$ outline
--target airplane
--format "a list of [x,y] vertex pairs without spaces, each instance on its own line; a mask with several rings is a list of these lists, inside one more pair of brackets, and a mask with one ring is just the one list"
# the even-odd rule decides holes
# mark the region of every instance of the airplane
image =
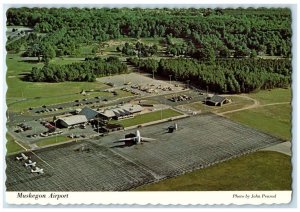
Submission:
[[116,142],[125,142],[125,144],[130,142],[134,144],[142,144],[140,143],[145,142],[154,141],[155,139],[144,137],[142,137],[139,130],[137,130],[135,134],[133,133],[127,134],[124,139],[120,139]]
[[44,173],[43,169],[36,167],[35,169],[31,169],[31,173],[35,173],[42,174]]
[[36,166],[36,162],[32,162],[30,159],[27,164],[25,161],[25,167],[35,167]]
[[21,153],[21,157],[17,157],[15,158],[19,161],[24,159],[25,160],[29,159],[30,158],[23,153]]

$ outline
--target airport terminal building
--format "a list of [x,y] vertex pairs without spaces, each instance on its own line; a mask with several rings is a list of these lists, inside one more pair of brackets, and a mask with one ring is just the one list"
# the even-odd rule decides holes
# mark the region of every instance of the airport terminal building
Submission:
[[97,111],[88,107],[83,108],[78,114],[74,115],[63,116],[57,117],[55,121],[57,126],[63,127],[67,128],[72,126],[86,123],[90,121],[102,119],[103,120],[109,120],[113,119],[118,120],[132,117],[143,110],[143,107],[139,105],[126,104],[119,106],[115,107]]
[[113,119],[118,120],[126,118],[129,118],[134,116],[134,114],[141,112],[143,109],[143,107],[139,105],[138,105],[124,104],[126,105],[119,106],[114,108],[106,109],[101,112],[100,111],[100,116],[104,119],[108,120]]

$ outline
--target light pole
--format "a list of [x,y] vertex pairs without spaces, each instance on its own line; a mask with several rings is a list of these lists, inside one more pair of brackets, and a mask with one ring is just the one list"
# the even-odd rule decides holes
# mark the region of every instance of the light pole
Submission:
[[97,129],[98,131],[98,135],[99,133],[99,119],[97,120],[98,122]]
[[162,119],[162,111],[163,105],[161,105],[161,121]]
[[207,104],[208,92],[208,86],[206,86],[206,93],[205,102],[205,106]]
[[[57,133],[55,134],[56,142],[57,144]],[[55,125],[55,132],[56,130],[56,119],[54,123]]]

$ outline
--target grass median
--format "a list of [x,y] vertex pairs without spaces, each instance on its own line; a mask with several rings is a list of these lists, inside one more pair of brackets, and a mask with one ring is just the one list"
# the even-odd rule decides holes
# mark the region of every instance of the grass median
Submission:
[[6,148],[7,154],[10,154],[24,150],[17,142],[15,142],[14,138],[7,133],[6,134]]
[[38,145],[36,146],[42,147],[46,146],[60,143],[70,140],[70,138],[65,136],[52,136],[47,138],[46,138],[36,143]]
[[170,109],[164,109],[166,110],[157,111],[139,115],[137,115],[134,117],[129,119],[119,120],[113,120],[109,123],[116,124],[120,124],[124,126],[124,127],[128,127],[136,125],[139,125],[151,122],[178,116],[182,115],[182,114],[174,110]]

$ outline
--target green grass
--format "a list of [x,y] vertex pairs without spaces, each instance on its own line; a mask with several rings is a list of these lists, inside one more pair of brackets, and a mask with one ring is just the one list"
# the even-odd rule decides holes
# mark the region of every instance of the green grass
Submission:
[[219,113],[233,110],[241,108],[245,107],[244,106],[250,105],[254,102],[251,100],[250,100],[236,96],[228,96],[227,98],[232,100],[232,103],[226,104],[220,107],[218,106],[208,106],[201,102],[195,102],[183,105],[184,106],[178,106],[179,110],[182,107],[195,111],[199,111],[199,109],[202,113],[207,112],[217,112]]
[[141,38],[139,39],[140,41],[141,42],[148,45],[152,45],[156,44],[158,46],[162,45],[161,44],[161,40],[162,42],[164,38],[160,37],[156,37],[158,38]]
[[246,106],[254,104],[253,103],[253,101],[248,99],[243,98],[238,96],[228,96],[227,98],[232,100],[232,102],[228,104],[225,104],[220,107],[215,107],[215,109],[214,111],[219,113],[233,110],[242,108]]
[[182,114],[178,112],[171,109],[165,109],[165,110],[147,113],[145,114],[138,115],[133,118],[116,121],[117,120],[112,120],[111,123],[117,123],[123,125],[124,127],[128,127],[136,125],[138,125],[150,122],[173,117],[177,116],[182,115]]
[[176,177],[164,180],[157,183],[143,186],[136,189],[138,191],[220,191],[251,190],[291,190],[291,160],[290,156],[275,152],[261,151],[227,161],[205,169],[202,169]]
[[24,101],[10,102],[8,102],[9,106],[9,109],[13,111],[24,111],[28,110],[29,107],[40,107],[45,104],[46,105],[56,104],[61,103],[74,101],[78,99],[88,98],[92,98],[96,96],[100,96],[105,97],[112,96],[112,94],[107,92],[93,92],[89,94],[91,95],[83,96],[84,95],[78,93],[74,94],[66,94],[59,96],[60,95],[55,96],[39,97],[34,98],[32,99],[28,99]]
[[40,141],[36,143],[37,145],[37,146],[41,147],[53,144],[56,144],[70,140],[71,139],[65,136],[51,136],[53,137],[49,137]]
[[174,44],[181,44],[185,43],[185,40],[182,38],[173,38],[171,39]]
[[59,57],[61,58],[55,57],[57,58],[53,58],[50,62],[51,64],[55,64],[64,65],[70,64],[78,62],[83,62],[84,60],[84,58],[64,57]]
[[130,92],[124,91],[119,89],[115,89],[117,90],[113,90],[116,91],[117,95],[114,99],[113,97],[114,100],[115,98],[118,99],[124,97],[134,96],[135,95]]
[[7,132],[6,137],[6,142],[7,140],[6,144],[7,154],[9,154],[17,152],[24,150],[22,147],[15,142],[12,136],[10,136]]
[[92,43],[94,44],[88,44],[90,45],[84,44],[80,45],[79,49],[76,52],[76,56],[79,57],[83,57],[92,56],[95,54],[92,51],[94,47],[97,47],[97,43]]
[[286,89],[278,88],[279,89],[266,90],[262,90],[256,93],[251,93],[247,95],[257,100],[262,104],[266,104],[278,102],[290,102],[291,100],[291,90],[290,88]]
[[[8,54],[6,59],[8,68],[6,80],[8,87],[6,98],[9,110],[18,112],[26,110],[30,107],[40,106],[44,104],[55,104],[57,103],[70,101],[83,97],[78,93],[82,90],[89,90],[93,89],[95,90],[109,87],[99,82],[71,82],[55,83],[33,82],[22,81],[20,78],[20,74],[22,74],[30,72],[32,67],[41,67],[44,65],[41,63],[35,63],[21,62],[22,58],[15,54]],[[60,59],[54,59],[53,62],[59,64]],[[65,59],[68,61],[73,61],[73,59]]]
[[178,106],[179,110],[181,107],[195,111],[201,111],[202,113],[206,112],[210,112],[214,110],[214,107],[206,105],[201,102],[195,102],[187,104],[180,106]]
[[268,133],[286,140],[291,140],[291,105],[287,104],[279,105],[268,106],[247,110],[241,111],[234,113],[226,114],[226,116],[233,120],[249,126],[263,131],[264,132]]

